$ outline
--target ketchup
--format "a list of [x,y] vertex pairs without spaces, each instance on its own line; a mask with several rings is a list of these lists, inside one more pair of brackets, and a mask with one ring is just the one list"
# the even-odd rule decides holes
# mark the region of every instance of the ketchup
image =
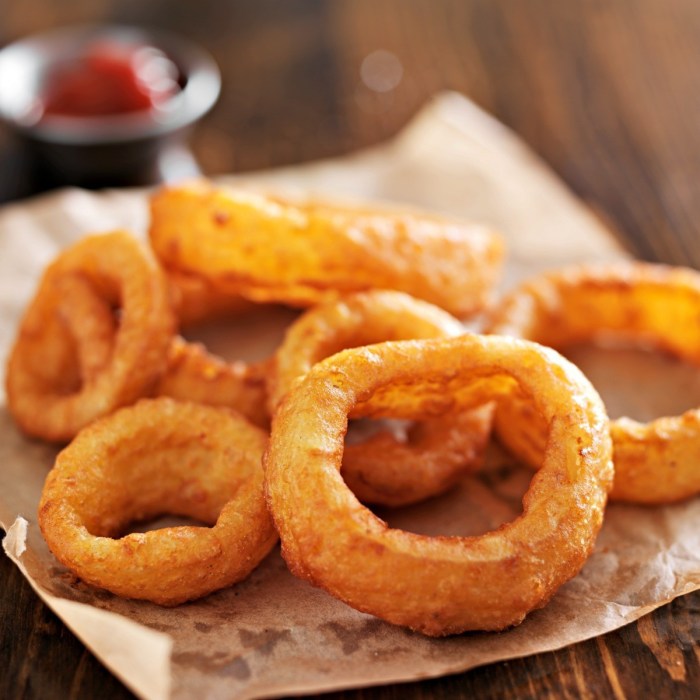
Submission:
[[57,65],[46,77],[42,100],[43,114],[77,117],[105,116],[158,109],[180,90],[179,72],[175,64],[160,50],[152,46],[137,44],[126,44],[102,40],[89,45],[75,58]]

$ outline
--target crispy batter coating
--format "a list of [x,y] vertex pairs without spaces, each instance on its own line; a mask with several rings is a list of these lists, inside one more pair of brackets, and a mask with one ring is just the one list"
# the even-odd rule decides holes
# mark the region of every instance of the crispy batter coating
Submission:
[[8,361],[6,385],[9,409],[18,424],[27,434],[53,441],[67,441],[91,421],[150,392],[164,367],[175,324],[166,281],[151,252],[122,230],[85,238],[60,254],[44,273],[35,296],[26,311]]
[[[265,460],[267,501],[282,541],[282,553],[292,571],[357,609],[435,637],[470,630],[499,630],[518,623],[532,610],[544,605],[559,587],[578,572],[590,554],[602,521],[607,494],[612,482],[611,444],[606,413],[599,396],[580,371],[556,352],[527,341],[493,336],[464,335],[456,338],[389,342],[344,351],[317,364],[288,392],[274,418]],[[514,386],[530,396],[549,424],[549,438],[541,466],[523,499],[523,515],[497,530],[475,537],[430,537],[390,528],[361,504],[344,483],[339,473],[349,414],[402,416],[421,419],[452,407],[469,408],[499,397],[508,397]]]
[[[84,430],[60,453],[46,481],[39,508],[39,525],[53,555],[85,581],[124,597],[147,600],[163,605],[176,605],[230,585],[245,578],[269,552],[277,538],[264,501],[261,458],[267,439],[266,433],[230,410],[162,399],[145,399],[94,423]],[[177,526],[121,536],[129,524],[166,514],[191,517],[207,526]]]
[[465,333],[465,328],[458,320],[440,308],[404,293],[384,290],[375,290],[345,295],[341,298],[317,306],[305,312],[287,329],[284,338],[273,359],[273,367],[268,379],[270,413],[274,411],[295,380],[308,372],[315,363],[344,349],[391,340],[398,340],[456,336]]
[[499,236],[480,226],[447,221],[435,217],[342,208],[329,205],[295,205],[245,191],[227,190],[203,183],[162,189],[151,198],[150,242],[166,268],[202,275],[218,286],[256,301],[274,301],[305,307],[347,292],[378,288],[401,290],[433,303],[462,318],[483,309],[500,272],[504,246]]
[[[483,452],[490,433],[492,412],[491,405],[466,412],[456,411],[438,418],[414,423],[408,430],[404,439],[399,439],[389,431],[383,430],[363,441],[345,445],[342,474],[349,487],[362,502],[395,506],[406,505],[442,493],[467,472],[477,469],[482,463]],[[268,390],[271,415],[295,380],[308,372],[315,363],[343,349],[392,340],[458,336],[466,332],[461,323],[445,311],[401,292],[376,290],[351,294],[308,310],[288,328],[282,343],[275,354],[268,377]]]
[[248,310],[254,307],[254,303],[238,295],[227,292],[216,287],[208,280],[201,276],[172,270],[166,270],[166,274],[171,287],[171,293],[180,329],[208,320],[231,316]]
[[85,276],[74,274],[64,274],[56,278],[53,291],[59,301],[55,311],[59,320],[67,330],[73,342],[77,359],[77,367],[84,381],[92,380],[107,367],[110,361],[118,328],[118,321],[109,299],[99,295]]
[[203,345],[186,341],[176,336],[171,345],[166,369],[162,375],[155,390],[155,395],[218,406],[224,406],[235,409],[256,425],[267,428],[270,422],[267,410],[267,393],[265,376],[269,365],[265,362],[250,364],[240,361],[228,362],[208,352]]
[[[694,270],[637,262],[623,262],[610,265],[568,267],[536,278],[513,290],[496,311],[489,332],[530,339],[560,349],[574,343],[615,335],[669,352],[695,365],[700,364],[700,275]],[[663,417],[645,424],[626,418],[611,421],[614,449],[615,479],[611,499],[643,504],[668,503],[700,494],[700,410],[692,409],[679,416]],[[497,420],[498,431],[507,447],[530,464],[538,464],[544,447],[546,429],[542,418],[524,399],[515,399],[499,408]]]

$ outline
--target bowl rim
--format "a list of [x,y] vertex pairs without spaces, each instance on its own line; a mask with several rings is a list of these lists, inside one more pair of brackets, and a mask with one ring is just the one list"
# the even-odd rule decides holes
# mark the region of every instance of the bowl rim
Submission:
[[179,131],[196,122],[214,106],[221,92],[221,73],[213,57],[199,45],[175,33],[142,25],[110,24],[81,24],[61,27],[34,34],[10,43],[0,49],[0,80],[3,80],[3,70],[12,54],[29,51],[39,54],[38,62],[50,63],[51,50],[62,44],[77,42],[83,43],[100,38],[115,38],[126,43],[142,43],[162,50],[186,75],[187,80],[183,88],[169,100],[167,108],[161,111],[144,110],[116,115],[80,116],[47,115],[34,122],[25,122],[9,111],[0,99],[0,119],[24,135],[37,140],[68,145],[89,145],[115,143],[160,137]]

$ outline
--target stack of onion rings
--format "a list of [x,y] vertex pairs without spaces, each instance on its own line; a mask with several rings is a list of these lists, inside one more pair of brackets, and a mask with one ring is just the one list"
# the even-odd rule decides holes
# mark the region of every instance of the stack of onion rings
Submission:
[[[487,406],[469,411],[458,411],[437,418],[415,422],[409,429],[404,440],[397,439],[391,432],[384,430],[363,441],[346,444],[341,475],[351,489],[362,502],[394,506],[415,503],[445,491],[467,472],[479,468],[491,428],[492,406]],[[461,323],[445,311],[401,292],[376,290],[347,295],[334,302],[327,302],[305,312],[288,328],[282,343],[275,354],[268,377],[268,392],[271,415],[296,380],[305,374],[319,361],[343,349],[392,340],[459,336],[465,332]]]
[[[513,291],[495,313],[489,332],[525,338],[560,349],[577,342],[594,340],[611,334],[645,344],[650,343],[696,365],[700,365],[700,274],[689,269],[634,262],[624,262],[608,265],[570,267],[533,279]],[[611,428],[614,449],[615,479],[611,499],[644,504],[659,504],[677,501],[700,493],[700,409],[694,409],[675,417],[663,417],[644,425],[627,417],[612,421]],[[538,464],[544,449],[545,435],[544,421],[526,400],[515,398],[499,407],[496,423],[500,437],[509,449],[529,464]]]
[[[53,555],[85,581],[124,597],[148,600],[163,605],[178,605],[244,579],[270,551],[277,537],[264,501],[261,458],[268,435],[228,410],[162,399],[146,399],[93,423],[60,453],[46,480],[39,509],[39,525]],[[122,536],[126,525],[165,514],[188,516],[209,525],[170,527]]]
[[[123,231],[87,238],[60,255],[48,269],[24,318],[8,366],[7,392],[10,409],[24,431],[51,440],[75,439],[59,456],[46,481],[39,512],[40,529],[56,557],[85,581],[123,596],[173,606],[242,580],[264,558],[280,533],[284,556],[293,571],[358,609],[433,636],[480,629],[497,630],[518,623],[578,572],[593,548],[612,480],[609,426],[600,398],[582,374],[554,351],[524,340],[469,334],[454,316],[465,317],[484,309],[500,269],[503,250],[500,238],[483,228],[422,216],[304,204],[201,185],[164,189],[152,198],[150,240],[159,262]],[[540,467],[525,497],[522,517],[480,537],[428,537],[388,528],[359,501],[401,506],[437,494],[480,465],[495,403],[515,415],[516,440],[525,422],[518,411],[527,405],[545,442],[530,454]],[[273,359],[259,363],[227,362],[176,335],[176,327],[270,301],[312,307],[292,325]],[[383,432],[358,445],[344,442],[349,418],[384,418],[414,421],[405,443]],[[164,514],[188,516],[206,524],[126,534],[128,525]],[[272,434],[262,466],[271,414]]]
[[[612,482],[611,446],[607,417],[599,396],[580,371],[554,351],[526,341],[490,336],[467,335],[448,339],[391,342],[344,351],[315,365],[287,394],[273,420],[269,446],[265,456],[267,501],[281,539],[283,555],[293,573],[323,588],[355,608],[433,636],[478,629],[497,630],[519,623],[528,612],[545,604],[561,584],[577,573],[589,555],[602,521],[607,494]],[[453,406],[469,408],[510,393],[515,385],[530,396],[551,429],[542,463],[523,500],[523,516],[491,533],[475,537],[428,537],[390,528],[362,505],[339,476],[349,415],[402,415],[407,418],[422,418]]]
[[[27,312],[8,366],[8,392],[11,411],[27,433],[59,442],[70,439],[91,420],[149,394],[235,408],[257,425],[269,427],[263,366],[225,361],[207,352],[202,345],[186,342],[174,334],[175,322],[170,302],[171,298],[179,321],[196,322],[209,316],[242,310],[249,302],[216,294],[207,282],[177,274],[164,277],[150,253],[125,232],[90,237],[61,255],[47,271],[34,301]],[[44,400],[50,408],[44,415]]]
[[260,302],[273,301],[306,307],[346,292],[378,288],[401,290],[431,302],[462,318],[484,308],[500,270],[504,247],[499,236],[480,226],[454,223],[434,217],[349,209],[327,205],[294,205],[250,192],[226,190],[202,183],[183,187],[162,189],[151,200],[150,244],[167,269],[197,274],[211,281],[215,286]]

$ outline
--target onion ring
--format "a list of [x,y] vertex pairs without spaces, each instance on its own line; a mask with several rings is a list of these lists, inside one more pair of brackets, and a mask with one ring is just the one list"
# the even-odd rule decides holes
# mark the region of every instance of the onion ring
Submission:
[[[26,311],[9,358],[6,385],[9,409],[18,424],[27,434],[53,441],[67,441],[91,421],[150,392],[163,369],[174,330],[174,319],[165,278],[150,252],[125,232],[118,232],[88,237],[63,252],[45,271],[36,294]],[[98,312],[91,327],[79,320],[61,298],[71,277],[82,278],[79,291],[77,282],[67,300],[83,297],[82,308],[91,307]],[[119,320],[111,352],[105,350],[105,338],[114,328],[105,310],[119,307]],[[76,342],[81,336],[102,339],[92,350],[76,350]],[[89,287],[98,299],[85,301],[84,290]],[[86,365],[86,375],[80,370],[79,361]],[[95,353],[88,361],[86,353]]]
[[161,376],[155,391],[156,396],[163,396],[216,406],[223,406],[235,409],[256,425],[267,428],[270,422],[266,404],[267,398],[266,380],[267,364],[263,362],[255,364],[248,364],[240,361],[228,362],[208,352],[204,346],[198,343],[190,343],[177,336],[172,342],[165,372]]
[[[59,454],[45,484],[39,508],[39,525],[52,553],[83,580],[123,597],[147,600],[163,605],[175,605],[204,595],[244,579],[268,553],[277,539],[264,499],[261,457],[267,438],[266,433],[229,410],[162,399],[145,399],[93,423],[83,431]],[[211,525],[170,527],[118,537],[128,524],[165,514],[187,516]]]
[[[346,350],[317,364],[289,391],[273,419],[270,442],[264,459],[267,501],[281,539],[283,555],[293,573],[321,587],[354,608],[435,637],[470,630],[499,630],[521,622],[529,611],[544,605],[562,583],[576,575],[589,555],[602,522],[607,493],[612,481],[611,444],[604,404],[582,372],[554,351],[531,342],[493,336],[465,335],[457,338],[392,342]],[[515,384],[530,395],[551,427],[543,462],[523,499],[523,515],[495,531],[474,537],[429,537],[391,528],[358,502],[339,475],[348,415],[401,415],[407,418],[425,417],[452,405],[465,409],[510,394]]]
[[480,226],[451,222],[435,217],[350,209],[325,205],[294,205],[247,191],[226,190],[201,183],[183,187],[162,189],[151,198],[150,243],[166,268],[202,275],[218,286],[259,302],[273,301],[306,307],[347,292],[377,288],[396,289],[431,302],[462,318],[484,308],[500,270],[504,247],[499,236]]
[[[407,505],[441,493],[454,484],[466,473],[480,467],[491,427],[491,406],[467,412],[458,412],[413,424],[402,441],[385,429],[362,442],[346,444],[341,475],[361,502],[394,506]],[[388,291],[372,291],[351,294],[308,310],[288,328],[282,343],[275,354],[267,381],[271,415],[295,380],[308,372],[315,363],[341,350],[383,341],[456,336],[466,332],[461,323],[444,310],[400,292]]]
[[[635,262],[623,262],[609,265],[570,267],[533,279],[513,291],[495,313],[489,332],[526,338],[560,349],[572,343],[593,340],[607,334],[614,334],[646,344],[650,343],[695,365],[700,365],[700,274],[690,269]],[[679,416],[661,418],[645,424],[624,417],[610,422],[614,448],[615,479],[610,499],[642,504],[658,504],[674,502],[700,493],[700,409],[692,409]],[[543,449],[545,428],[537,414],[523,401],[517,399],[500,407],[496,423],[506,446],[528,464],[537,464]]]

